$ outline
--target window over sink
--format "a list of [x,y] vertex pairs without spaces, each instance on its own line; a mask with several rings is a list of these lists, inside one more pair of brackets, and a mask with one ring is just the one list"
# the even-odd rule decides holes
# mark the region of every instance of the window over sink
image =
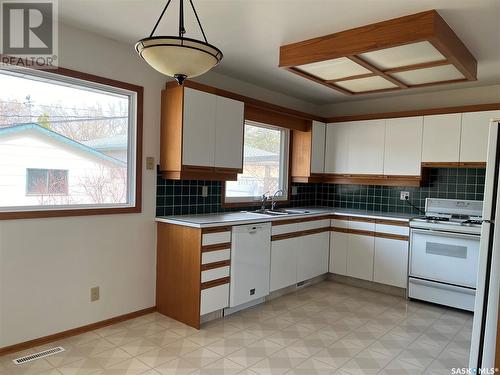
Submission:
[[250,121],[245,121],[243,153],[243,173],[239,174],[237,181],[227,181],[225,187],[225,203],[254,203],[260,200],[263,194],[273,195],[278,190],[284,191],[276,200],[288,200],[288,184],[289,146],[290,130],[283,128]]

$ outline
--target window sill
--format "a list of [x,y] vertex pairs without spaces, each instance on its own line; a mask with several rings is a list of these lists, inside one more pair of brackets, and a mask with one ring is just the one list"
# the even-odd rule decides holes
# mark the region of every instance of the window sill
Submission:
[[83,209],[40,210],[36,211],[20,211],[0,212],[0,220],[29,219],[59,217],[84,216],[97,215],[125,214],[132,213],[140,213],[142,210],[140,205],[137,205],[133,207],[99,208]]

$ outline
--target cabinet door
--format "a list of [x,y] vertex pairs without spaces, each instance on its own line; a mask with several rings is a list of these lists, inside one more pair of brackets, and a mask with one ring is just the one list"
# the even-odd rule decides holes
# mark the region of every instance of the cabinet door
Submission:
[[384,174],[384,150],[385,128],[385,120],[370,120],[368,121],[358,121],[351,124],[349,128],[348,172],[351,174]]
[[215,130],[216,96],[212,94],[187,88],[184,88],[184,111],[182,138],[183,140],[182,165],[214,167],[215,158]]
[[456,114],[451,114],[424,116],[423,144],[422,149],[422,162],[459,162],[460,143],[461,123],[461,113]]
[[325,146],[326,126],[324,123],[313,121],[312,126],[311,163],[311,173],[325,173]]
[[328,272],[329,240],[329,232],[322,232],[320,233],[312,234],[297,238],[298,242],[297,261],[297,280],[298,282],[313,278]]
[[330,236],[330,251],[329,268],[329,272],[342,275],[347,275],[347,262],[348,240],[349,234],[347,233],[331,231]]
[[299,239],[297,238],[290,238],[281,240],[273,241],[271,243],[271,261],[270,284],[270,291],[274,291],[297,283],[297,251]]
[[375,240],[374,265],[374,281],[380,283],[394,286],[402,288],[406,288],[408,274],[407,270],[408,260],[408,241],[376,237]]
[[373,280],[373,270],[374,248],[374,237],[372,236],[359,235],[355,234],[350,234],[349,237],[347,257],[347,275],[349,276],[366,280]]
[[384,162],[384,175],[420,175],[421,171],[422,144],[423,126],[423,116],[414,117],[387,119],[386,122],[385,139]]
[[245,103],[224,97],[216,96],[216,114],[215,137],[215,167],[242,169],[243,165],[243,143],[244,121],[244,104]]
[[489,131],[489,125],[491,118],[500,118],[500,111],[485,111],[481,112],[471,112],[462,114],[461,146],[460,147],[460,162],[486,162]]
[[343,174],[348,173],[348,162],[349,140],[349,127],[353,122],[346,122],[344,123],[334,123],[326,125],[326,135],[325,158],[325,173],[336,174]]

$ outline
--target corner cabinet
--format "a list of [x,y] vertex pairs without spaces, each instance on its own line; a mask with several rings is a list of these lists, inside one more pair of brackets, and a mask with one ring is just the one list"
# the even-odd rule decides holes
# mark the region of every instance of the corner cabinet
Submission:
[[325,146],[326,124],[318,121],[312,121],[310,128],[306,131],[293,130],[292,135],[292,146],[291,169],[292,180],[295,182],[317,182],[325,172]]
[[176,179],[236,180],[237,174],[242,172],[243,160],[244,103],[236,100],[178,85],[174,83],[169,85],[162,92],[161,140],[160,153],[160,171],[165,178]]

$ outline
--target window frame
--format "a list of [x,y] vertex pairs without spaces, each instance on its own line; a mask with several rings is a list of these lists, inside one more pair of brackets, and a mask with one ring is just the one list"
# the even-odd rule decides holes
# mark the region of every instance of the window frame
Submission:
[[46,69],[42,70],[31,68],[28,63],[26,67],[2,67],[2,70],[9,72],[23,72],[27,75],[31,76],[76,84],[80,83],[84,87],[111,92],[122,93],[127,90],[130,96],[135,98],[129,106],[129,121],[135,121],[135,133],[128,135],[128,148],[133,152],[128,152],[127,161],[128,175],[130,179],[135,179],[135,183],[130,183],[127,188],[131,190],[128,195],[129,202],[121,206],[116,204],[94,206],[90,205],[74,206],[29,206],[10,209],[10,207],[3,207],[0,213],[0,220],[79,216],[137,213],[142,212],[142,151],[143,129],[143,107],[144,87],[91,74],[60,67],[53,69]]
[[[283,204],[288,204],[290,201],[291,175],[291,156],[292,132],[289,128],[271,124],[245,119],[244,126],[248,125],[260,127],[269,129],[282,131],[285,136],[285,142],[283,142],[281,146],[282,148],[280,152],[285,156],[280,164],[280,174],[286,174],[283,177],[285,196],[279,196],[274,200]],[[226,189],[227,181],[223,183],[221,194],[222,195],[221,199],[222,207],[246,207],[261,206],[261,200],[254,197],[247,196],[243,197],[226,197]],[[243,155],[244,153],[244,139],[243,137]],[[269,194],[273,194],[275,192],[270,192]]]
[[26,191],[25,196],[37,196],[44,195],[44,193],[31,192],[29,191],[30,185],[30,177],[29,175],[30,171],[45,171],[47,179],[46,183],[49,184],[50,179],[49,173],[54,171],[61,172],[65,172],[65,193],[55,193],[47,192],[46,195],[55,196],[67,196],[69,191],[68,180],[69,182],[69,170],[65,169],[59,169],[37,168],[26,168]]

